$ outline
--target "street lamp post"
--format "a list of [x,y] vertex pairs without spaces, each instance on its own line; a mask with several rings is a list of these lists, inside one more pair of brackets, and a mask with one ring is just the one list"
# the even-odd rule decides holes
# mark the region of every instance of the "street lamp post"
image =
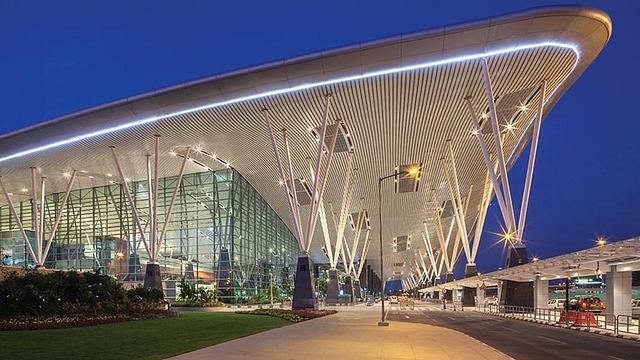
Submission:
[[379,236],[380,258],[381,265],[380,266],[381,290],[381,302],[382,300],[381,320],[378,324],[378,326],[388,326],[389,324],[385,320],[385,295],[384,291],[385,285],[384,273],[383,256],[383,249],[382,206],[382,182],[388,178],[400,176],[405,175],[413,175],[419,173],[419,168],[415,168],[408,171],[395,172],[392,174],[379,178],[378,188],[379,204]]

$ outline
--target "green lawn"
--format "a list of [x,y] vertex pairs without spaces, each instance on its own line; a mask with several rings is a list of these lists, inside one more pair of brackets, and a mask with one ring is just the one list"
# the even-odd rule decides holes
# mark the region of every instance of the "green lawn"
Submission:
[[134,321],[67,329],[27,331],[0,331],[0,359],[76,359],[85,358],[94,360],[99,359],[161,359],[234,339],[291,324],[287,321],[276,317],[237,314],[228,312],[185,312],[183,317],[165,319]]

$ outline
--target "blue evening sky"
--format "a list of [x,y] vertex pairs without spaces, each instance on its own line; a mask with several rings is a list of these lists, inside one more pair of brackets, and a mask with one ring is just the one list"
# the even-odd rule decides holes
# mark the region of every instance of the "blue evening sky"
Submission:
[[[0,105],[3,110],[0,122],[0,134],[100,104],[218,73],[330,48],[544,5],[563,4],[568,1],[419,1],[335,1],[119,1],[25,1],[3,2],[0,14]],[[640,119],[631,105],[638,100],[640,54],[638,50],[640,3],[634,0],[600,1],[574,0],[574,4],[593,6],[608,12],[613,22],[613,36],[601,54],[552,110],[543,124],[525,235],[530,254],[545,258],[592,246],[599,235],[615,241],[640,235]],[[494,270],[505,262],[502,245],[494,245],[497,237],[485,231],[478,257],[478,267],[481,272]],[[525,153],[510,174],[513,188],[522,188],[527,158]],[[497,205],[488,215],[486,231],[499,231]]]

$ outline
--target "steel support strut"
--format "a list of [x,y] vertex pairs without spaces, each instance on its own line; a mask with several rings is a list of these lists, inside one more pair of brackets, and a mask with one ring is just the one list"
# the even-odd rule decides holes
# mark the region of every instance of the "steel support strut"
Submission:
[[292,219],[300,231],[301,235],[304,233],[301,223],[299,205],[297,197],[297,191],[295,186],[295,182],[291,157],[290,149],[287,136],[287,129],[282,129],[283,138],[289,173],[289,187],[291,194],[293,198],[292,205],[294,218]]
[[[154,185],[153,192],[154,196],[153,207],[153,226],[150,230],[153,234],[153,248],[152,255],[154,255],[153,259],[151,259],[152,262],[156,262],[160,249],[160,244],[161,240],[158,237],[157,229],[158,227],[158,208],[159,186],[159,168],[160,146],[160,135],[155,135],[155,148],[154,171]],[[165,222],[169,217],[168,213]]]
[[516,230],[516,224],[515,217],[507,171],[503,152],[497,115],[495,107],[494,95],[492,90],[490,77],[486,58],[482,58],[482,64],[485,84],[489,107],[491,119],[492,128],[496,145],[496,152],[498,164],[500,170],[503,193],[505,202],[508,212],[505,216],[508,216],[510,221],[511,227],[508,231],[512,232]]
[[296,238],[298,242],[299,246],[301,252],[304,252],[304,247],[302,243],[303,238],[301,229],[298,225],[296,221],[296,216],[294,213],[294,209],[290,195],[290,191],[287,180],[285,176],[277,145],[275,141],[275,137],[272,129],[271,122],[269,118],[268,110],[264,109],[263,111],[274,154],[280,176],[288,207],[290,214],[294,227]]
[[[338,134],[340,131],[341,120],[336,120],[336,128],[334,132],[326,163],[323,172],[317,176],[321,177],[319,185],[319,192],[316,194],[314,190],[314,197],[315,205],[313,209],[312,217],[311,228],[308,229],[307,238],[308,238],[306,247],[307,253],[309,250],[317,222],[319,207],[322,201],[328,177],[329,172],[334,154]],[[351,168],[351,165],[349,165],[348,172]],[[352,156],[352,152],[350,152],[350,156]]]
[[117,158],[116,151],[114,146],[110,146],[110,147],[122,184],[135,221],[141,237],[143,244],[150,260],[152,257],[146,237],[144,233],[136,207],[133,201],[129,187],[119,162]]
[[[327,256],[330,262],[330,269],[336,269],[336,265],[334,262],[333,251],[328,226],[328,222],[326,216],[326,210],[323,202],[319,202],[319,215],[321,223],[321,227],[323,232],[323,236],[325,243],[325,248],[327,252]],[[315,181],[315,175],[312,160],[309,156],[307,159],[310,173],[312,181]]]
[[351,249],[347,248],[349,257],[349,262],[348,273],[355,275],[354,263],[356,252],[360,237],[363,223],[364,213],[363,207],[364,205],[364,198],[361,198],[359,206],[358,219],[356,226],[354,237]]
[[[337,237],[336,240],[334,258],[333,263],[337,264],[342,241],[346,224],[346,218],[348,214],[347,208],[347,204],[351,204],[352,196],[352,186],[355,182],[355,178],[357,174],[357,169],[353,170],[351,168],[353,160],[353,152],[350,152],[348,161],[347,170],[345,177],[345,184],[343,189],[343,193],[341,201],[340,216],[337,221],[333,207],[330,203],[331,211],[336,232]],[[353,181],[351,181],[352,171],[353,173]]]
[[[467,203],[467,202],[463,205],[461,197],[455,164],[451,140],[447,140],[451,154],[451,164],[454,181],[452,185],[451,176],[448,167],[444,158],[441,160],[454,212],[455,217],[458,224],[459,233],[461,233],[461,240],[463,244],[463,248],[468,261],[471,256],[469,242],[467,234],[466,221],[465,217],[466,213],[463,209]],[[453,187],[455,184],[456,192],[454,193]],[[469,192],[470,195],[472,187],[471,185]]]
[[541,93],[536,116],[534,121],[534,125],[531,143],[531,147],[528,164],[522,203],[519,216],[518,229],[518,241],[522,241],[525,224],[528,205],[533,174],[539,139],[540,128],[542,119],[546,88],[546,80],[543,80],[541,87]]
[[318,143],[318,147],[314,174],[317,174],[314,180],[312,191],[312,199],[310,208],[310,212],[307,224],[307,235],[303,242],[304,247],[303,251],[306,251],[307,246],[307,242],[309,238],[309,232],[312,231],[312,227],[314,214],[317,210],[318,193],[317,193],[319,181],[322,176],[320,174],[320,169],[322,158],[322,154],[324,147],[324,141],[326,133],[326,127],[330,104],[331,95],[327,94],[326,98],[325,107],[321,124],[320,137]]
[[[479,122],[469,98],[470,97],[465,98],[471,116],[475,134],[479,141],[480,146],[487,166],[489,177],[493,185],[497,201],[506,224],[508,228],[515,227],[515,225],[510,223],[510,217],[506,215],[508,211],[503,195],[502,191],[498,182],[497,175],[490,157],[486,142],[480,128]],[[499,147],[500,143],[495,145]]]
[[[358,269],[356,277],[359,278],[361,274],[365,261],[362,259],[366,259],[369,250],[371,239],[367,237],[365,242],[363,246],[362,254],[361,254],[358,266]],[[368,230],[367,235],[369,232]]]
[[34,230],[35,239],[36,245],[36,261],[35,259],[36,264],[40,264],[40,255],[42,248],[40,237],[40,233],[38,215],[38,202],[37,198],[36,177],[36,168],[31,166],[31,170],[32,204],[32,222]]
[[472,254],[472,262],[475,263],[475,259],[477,255],[480,240],[485,222],[486,216],[490,202],[491,198],[491,194],[493,190],[492,184],[489,178],[489,173],[487,172],[483,191],[483,195],[481,203],[479,207],[479,211],[478,216],[476,221],[476,225],[473,239]]
[[434,213],[435,221],[436,225],[437,235],[439,242],[441,250],[443,253],[443,258],[446,263],[448,270],[450,267],[449,260],[446,254],[447,252],[448,242],[449,238],[447,238],[446,244],[445,241],[444,232],[442,227],[441,214],[439,206],[439,201],[435,189],[432,189],[432,198],[436,206]]
[[155,228],[153,211],[154,207],[152,187],[151,168],[151,157],[149,154],[146,156],[147,168],[147,184],[148,212],[149,238],[148,236],[149,255],[149,259],[153,264],[153,255],[155,252],[155,233],[153,229]]
[[155,252],[154,257],[156,260],[158,257],[162,242],[163,243],[168,226],[171,216],[173,207],[179,191],[181,183],[186,167],[190,154],[191,149],[189,146],[186,151],[185,157],[183,159],[179,173],[176,182],[174,189],[163,225],[162,230],[159,237],[158,245]]
[[[0,177],[0,186],[4,195],[10,210],[18,227],[23,238],[29,251],[29,253],[36,264],[38,263],[38,258],[37,258],[33,248],[26,233],[23,225],[16,211],[12,201],[9,194],[6,189],[1,176]],[[27,262],[26,255],[25,257],[25,265]]]
[[422,233],[423,242],[424,242],[431,264],[436,265],[436,262],[435,257],[433,252],[433,248],[431,244],[429,233],[426,222],[422,222],[425,229]]
[[[76,169],[72,173],[64,196],[58,213],[56,217],[52,228],[48,238],[44,252],[42,257],[44,260],[38,265],[44,266],[44,262],[48,254],[54,237],[61,218],[63,213],[71,191],[74,182],[77,174]],[[44,230],[44,226],[42,229]]]
[[38,266],[43,266],[44,262],[45,262],[46,258],[43,254],[44,229],[45,211],[45,199],[46,189],[45,184],[46,178],[42,176],[41,180],[40,199],[40,215],[38,224],[39,228],[39,242],[38,251],[39,261]]

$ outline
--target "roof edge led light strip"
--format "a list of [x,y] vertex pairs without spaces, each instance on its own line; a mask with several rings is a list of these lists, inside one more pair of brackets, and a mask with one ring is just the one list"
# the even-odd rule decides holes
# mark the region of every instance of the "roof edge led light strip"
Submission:
[[[298,85],[291,87],[273,90],[214,103],[187,109],[163,115],[146,118],[77,136],[64,140],[22,151],[0,158],[1,162],[57,147],[142,125],[185,114],[251,100],[313,88],[373,77],[432,67],[470,60],[500,55],[513,52],[549,46],[570,49],[577,55],[574,65],[560,84],[573,73],[580,59],[580,53],[576,46],[567,43],[555,42],[542,42],[503,48],[492,51],[456,57],[418,64],[380,70],[357,75]],[[556,92],[556,88],[550,95]]]

